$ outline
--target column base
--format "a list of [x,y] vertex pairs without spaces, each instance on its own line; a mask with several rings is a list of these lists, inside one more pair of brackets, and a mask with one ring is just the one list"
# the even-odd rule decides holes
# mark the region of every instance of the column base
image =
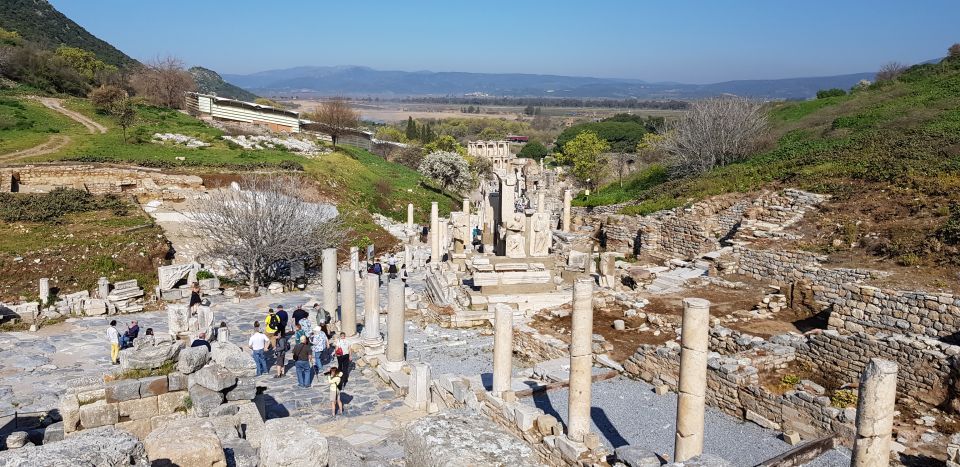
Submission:
[[397,372],[401,370],[405,364],[405,361],[393,362],[386,360],[381,360],[379,363],[386,371],[391,372]]

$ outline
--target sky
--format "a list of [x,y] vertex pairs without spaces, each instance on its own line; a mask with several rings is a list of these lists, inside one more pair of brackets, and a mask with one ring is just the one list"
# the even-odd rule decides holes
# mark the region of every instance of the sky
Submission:
[[168,54],[221,73],[243,74],[299,66],[359,65],[379,69],[552,74],[698,83],[707,83],[738,79],[766,79],[872,72],[891,60],[910,64],[944,56],[949,45],[960,41],[960,0],[718,0],[468,1],[370,0],[359,2],[268,0],[49,0],[59,10],[97,36],[140,61]]

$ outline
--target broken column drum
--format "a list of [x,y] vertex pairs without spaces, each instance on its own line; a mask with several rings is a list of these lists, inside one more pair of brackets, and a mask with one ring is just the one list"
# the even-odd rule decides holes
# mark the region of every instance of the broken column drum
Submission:
[[590,411],[591,407],[591,392],[593,355],[592,351],[593,319],[593,294],[594,282],[591,277],[581,277],[575,281],[573,289],[573,306],[571,330],[569,387],[568,416],[568,431],[567,436],[574,441],[583,441],[585,435],[589,434],[591,423]]
[[571,214],[572,194],[571,190],[568,189],[564,191],[563,198],[562,228],[562,232],[570,232],[571,226]]
[[405,287],[403,282],[397,278],[389,282],[388,289],[388,322],[387,326],[388,334],[387,349],[386,356],[387,362],[397,364],[401,363],[405,360],[404,349],[404,338],[405,328],[404,324],[405,296]]
[[328,248],[323,250],[322,257],[322,276],[323,298],[323,309],[330,314],[332,320],[336,322],[337,318],[337,253],[336,248]]
[[881,467],[889,465],[891,439],[894,419],[898,366],[895,362],[874,358],[869,361],[861,375],[856,416],[856,433],[852,452],[851,467]]
[[350,269],[345,269],[340,271],[341,281],[340,279],[341,290],[341,332],[343,332],[349,337],[356,335],[356,325],[357,321],[356,308],[356,274],[354,270]]
[[512,308],[498,303],[495,307],[494,336],[494,351],[492,392],[494,396],[500,397],[504,391],[510,390],[512,375],[513,314]]
[[440,249],[439,224],[439,219],[438,202],[431,202],[430,225],[430,233],[431,263],[435,265],[440,263],[439,253]]
[[[109,280],[105,277],[100,277],[98,281],[98,298],[102,299],[106,299],[109,294]],[[189,284],[192,286],[192,282]]]
[[678,402],[676,426],[674,462],[682,462],[700,455],[703,449],[706,378],[709,337],[709,316],[710,301],[698,298],[685,298],[683,302],[683,309],[681,340],[680,371],[678,387]]
[[50,294],[50,278],[40,278],[39,283],[38,296],[41,304],[47,304]]

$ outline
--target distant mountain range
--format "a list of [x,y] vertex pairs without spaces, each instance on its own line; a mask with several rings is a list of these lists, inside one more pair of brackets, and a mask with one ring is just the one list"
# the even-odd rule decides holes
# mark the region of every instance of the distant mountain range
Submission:
[[225,80],[261,95],[332,95],[398,97],[433,95],[437,96],[479,94],[496,96],[609,98],[666,99],[691,99],[726,94],[734,94],[747,97],[771,99],[803,99],[813,97],[819,89],[836,88],[848,89],[863,79],[873,80],[874,72],[831,76],[761,80],[740,80],[709,84],[653,83],[632,79],[617,79],[550,75],[419,71],[415,72],[378,70],[360,66],[305,66],[286,69],[265,71],[246,75],[223,74]]

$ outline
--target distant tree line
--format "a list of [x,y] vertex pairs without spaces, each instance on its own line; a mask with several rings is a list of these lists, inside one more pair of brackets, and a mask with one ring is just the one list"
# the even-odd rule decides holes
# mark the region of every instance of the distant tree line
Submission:
[[411,97],[402,99],[401,102],[410,103],[443,104],[463,106],[522,106],[534,109],[538,107],[596,107],[642,109],[679,110],[687,109],[689,105],[687,101],[673,100],[640,100],[631,98],[627,99],[594,99],[572,98],[542,97],[470,97],[445,96],[441,97]]

